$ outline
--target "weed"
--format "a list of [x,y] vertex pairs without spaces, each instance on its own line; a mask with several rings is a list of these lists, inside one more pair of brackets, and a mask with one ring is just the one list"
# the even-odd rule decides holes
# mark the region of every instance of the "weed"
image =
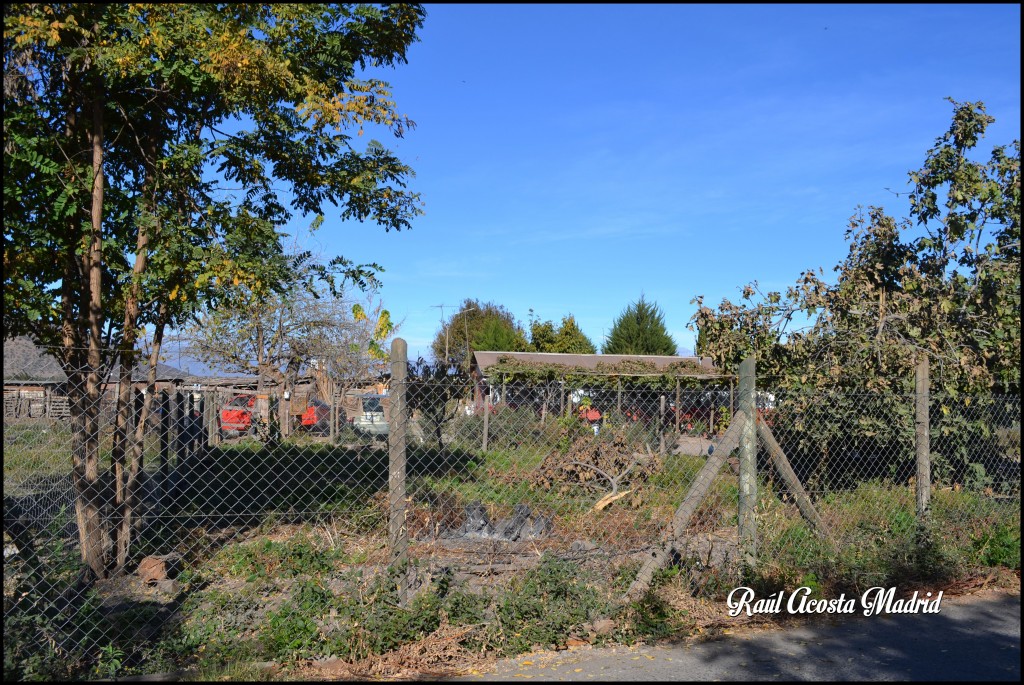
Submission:
[[994,567],[1000,566],[1019,571],[1021,567],[1021,529],[1005,523],[998,523],[990,530],[973,539],[973,547],[977,555],[978,560],[985,566]]
[[95,668],[95,672],[100,675],[104,675],[108,678],[115,679],[124,664],[126,655],[124,651],[115,645],[109,644],[100,649],[98,662]]
[[[35,565],[31,567],[23,560],[13,561],[10,571],[20,575],[21,581],[11,596],[4,592],[4,680],[66,680],[81,676],[95,658],[95,647],[102,639],[104,631],[100,609],[100,600],[93,589],[74,592],[80,568],[79,556],[66,543],[60,532],[68,524],[69,514],[63,508],[53,520],[42,537],[47,543],[35,550]],[[5,568],[5,581],[10,569]]]
[[686,632],[693,626],[686,611],[676,609],[658,593],[657,583],[639,599],[624,606],[618,615],[618,628],[614,636],[621,642],[628,644],[643,640],[659,640]]
[[281,577],[290,578],[327,573],[333,570],[336,564],[348,560],[343,551],[332,547],[324,549],[319,548],[306,536],[281,542],[265,539],[259,542],[238,545],[224,551],[221,556],[229,575],[245,577],[248,581]]
[[496,608],[496,619],[501,631],[501,650],[508,654],[517,654],[530,650],[536,645],[546,646],[561,642],[572,629],[579,626],[607,607],[601,600],[596,589],[583,578],[583,572],[578,564],[545,553],[538,565],[513,584],[500,600]]

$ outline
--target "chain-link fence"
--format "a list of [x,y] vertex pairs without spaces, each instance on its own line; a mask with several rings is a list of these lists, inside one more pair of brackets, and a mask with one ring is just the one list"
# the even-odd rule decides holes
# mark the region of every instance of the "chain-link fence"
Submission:
[[[503,588],[528,597],[518,579],[555,557],[620,597],[658,549],[695,595],[717,596],[747,578],[739,526],[741,417],[736,387],[719,381],[612,376],[490,383],[460,377],[426,379],[396,374],[386,392],[352,392],[334,397],[292,396],[240,387],[158,386],[148,399],[139,389],[49,387],[42,409],[4,400],[4,589],[5,675],[75,677],[85,670],[132,663],[156,671],[206,650],[228,661],[281,659],[289,655],[364,655],[396,645],[417,627],[383,621],[379,607],[401,614],[428,588],[459,586],[463,600],[430,609],[453,621],[458,613],[501,625],[504,608],[473,614],[473,603]],[[915,398],[877,393],[787,393],[758,388],[754,402],[757,412],[756,568],[763,583],[870,587],[893,575],[893,566],[947,573],[970,566],[1020,566],[1020,405],[1017,397],[931,397],[931,499],[925,515],[917,511]],[[366,598],[388,586],[388,601],[371,606]]]
[[[929,486],[923,489],[918,479],[921,460],[920,436],[915,432],[916,395],[840,392],[788,393],[773,393],[773,407],[762,412],[758,459],[761,478],[757,514],[759,573],[779,584],[829,585],[837,593],[889,584],[893,575],[912,582],[949,581],[991,567],[1020,568],[1020,399],[1015,396],[932,396],[925,400],[929,406]],[[784,455],[814,507],[810,515],[800,511],[799,494],[789,487],[775,464],[774,454]],[[921,497],[927,498],[927,508],[921,509]]]

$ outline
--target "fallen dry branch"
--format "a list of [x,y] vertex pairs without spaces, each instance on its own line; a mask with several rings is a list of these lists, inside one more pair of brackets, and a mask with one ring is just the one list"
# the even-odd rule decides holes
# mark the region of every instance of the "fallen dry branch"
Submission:
[[669,563],[677,538],[684,533],[698,507],[710,488],[715,477],[731,451],[738,447],[740,436],[747,418],[743,411],[737,411],[730,427],[710,452],[708,459],[697,475],[689,491],[678,508],[668,528],[665,541],[650,551],[635,580],[620,600],[622,603],[638,599],[649,588],[655,573]]
[[633,489],[629,489],[617,493],[614,491],[603,497],[596,503],[593,510],[596,511],[600,511],[616,501],[624,497],[630,493]]

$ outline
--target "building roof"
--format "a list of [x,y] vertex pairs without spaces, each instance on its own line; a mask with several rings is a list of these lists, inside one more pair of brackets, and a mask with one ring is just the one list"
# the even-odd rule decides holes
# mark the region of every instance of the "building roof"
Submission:
[[[3,376],[5,381],[31,381],[49,383],[62,383],[69,380],[57,360],[31,341],[28,337],[22,336],[4,340],[3,363]],[[157,363],[157,381],[182,380],[188,375],[169,364]],[[132,382],[143,382],[147,380],[149,367],[148,358],[139,361],[132,373]],[[117,362],[107,378],[114,381],[118,376],[120,366]]]
[[3,357],[3,377],[5,381],[12,380],[54,382],[65,382],[67,378],[56,359],[52,356],[44,353],[43,349],[35,345],[29,338],[23,336],[4,340]]
[[[710,376],[718,376],[720,372],[709,357],[689,356],[598,354],[576,354],[554,353],[477,351],[474,355],[475,364],[483,372],[502,361],[563,366],[568,370],[579,369],[614,372],[608,368],[626,362],[642,362],[653,366],[654,371],[661,372],[676,364],[689,364],[704,371]],[[627,371],[623,371],[623,375],[632,375]],[[705,375],[699,372],[690,375]]]

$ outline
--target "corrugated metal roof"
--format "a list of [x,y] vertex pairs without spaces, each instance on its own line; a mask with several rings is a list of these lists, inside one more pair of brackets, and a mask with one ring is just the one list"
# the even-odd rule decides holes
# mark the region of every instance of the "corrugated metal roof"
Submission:
[[551,364],[597,370],[598,365],[613,365],[626,361],[641,361],[651,363],[657,371],[664,370],[674,363],[689,362],[699,365],[710,374],[718,372],[710,357],[686,356],[595,354],[536,353],[532,352],[502,352],[480,351],[474,353],[474,358],[478,367],[483,371],[498,363],[500,358],[506,358],[510,360],[530,363]]

